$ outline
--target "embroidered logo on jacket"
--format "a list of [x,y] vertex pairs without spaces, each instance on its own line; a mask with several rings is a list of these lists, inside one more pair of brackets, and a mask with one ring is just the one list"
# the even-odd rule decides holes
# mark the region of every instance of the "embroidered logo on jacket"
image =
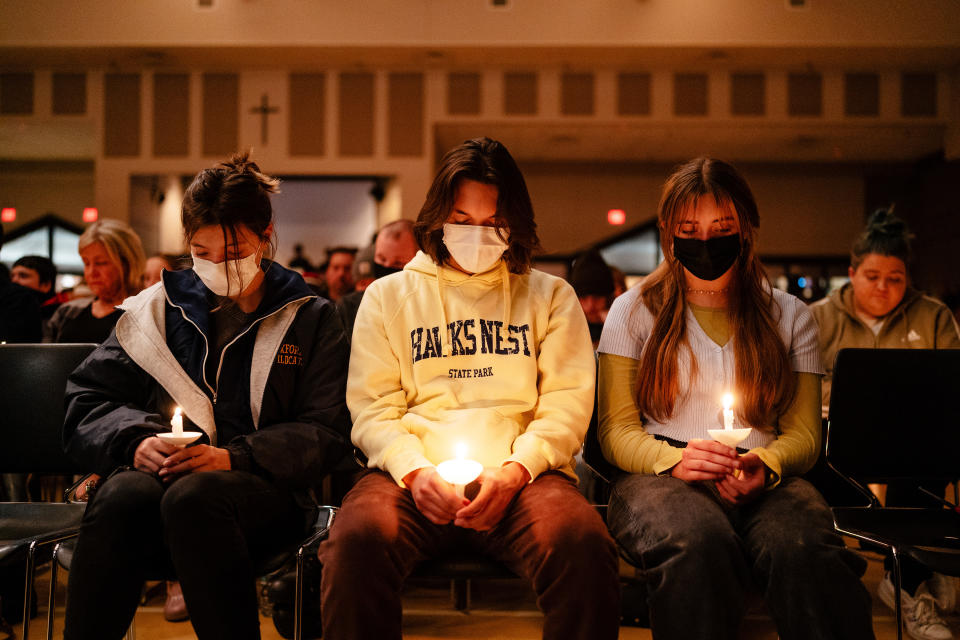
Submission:
[[[454,320],[446,325],[448,337],[447,346],[451,356],[483,354],[532,356],[529,346],[529,324],[519,325],[510,325],[504,330],[503,321],[477,319]],[[440,326],[418,327],[410,332],[412,361],[416,362],[431,358],[447,357],[442,348],[440,337]]]
[[301,348],[296,344],[283,343],[277,353],[276,363],[279,365],[303,366],[303,360]]
[[913,342],[922,340],[921,335],[917,333],[914,329],[911,329],[907,336],[907,340]]

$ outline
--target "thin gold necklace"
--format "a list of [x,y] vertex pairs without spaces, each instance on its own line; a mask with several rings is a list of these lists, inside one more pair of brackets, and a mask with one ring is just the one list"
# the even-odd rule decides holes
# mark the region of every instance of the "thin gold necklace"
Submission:
[[720,295],[725,294],[729,291],[729,287],[718,290],[708,290],[688,288],[685,290],[689,293],[703,294],[710,295]]

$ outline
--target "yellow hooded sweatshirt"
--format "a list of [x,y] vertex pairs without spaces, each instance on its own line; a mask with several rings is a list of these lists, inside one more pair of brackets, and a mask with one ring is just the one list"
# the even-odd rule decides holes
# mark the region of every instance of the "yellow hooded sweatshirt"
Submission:
[[408,473],[455,457],[457,444],[466,446],[466,457],[494,469],[512,460],[524,465],[533,480],[546,470],[559,469],[574,479],[573,457],[583,441],[593,406],[595,383],[595,361],[586,320],[572,288],[562,279],[534,270],[525,275],[510,274],[502,260],[487,272],[470,275],[437,264],[421,251],[401,272],[376,280],[365,292],[355,321],[347,388],[347,401],[354,422],[352,440],[368,458],[368,466],[388,471],[399,485]]

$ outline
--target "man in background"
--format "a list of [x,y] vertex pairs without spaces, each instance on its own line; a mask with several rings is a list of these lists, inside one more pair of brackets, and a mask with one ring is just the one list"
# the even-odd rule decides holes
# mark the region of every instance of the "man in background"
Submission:
[[[0,274],[0,342],[19,343],[41,342],[42,328],[40,312],[40,304],[35,294],[32,290],[10,281],[5,269]],[[0,248],[3,243],[3,229],[0,225]]]
[[320,268],[323,272],[323,280],[316,293],[336,303],[345,295],[354,290],[354,283],[352,273],[352,268],[357,252],[356,248],[341,246],[326,249],[326,256],[325,267]]
[[[369,265],[372,277],[369,282],[399,271],[416,255],[418,248],[413,232],[413,221],[402,219],[385,224],[377,233]],[[337,303],[337,309],[340,314],[348,341],[352,336],[354,322],[364,291],[359,289],[343,297]],[[358,253],[358,263],[360,258]]]
[[573,265],[570,275],[569,280],[575,291],[588,322],[593,343],[595,347],[599,341],[605,319],[613,299],[615,291],[615,283],[613,273],[597,250],[589,250],[577,258]]
[[55,264],[47,257],[35,255],[21,257],[15,261],[10,273],[10,280],[35,292],[35,296],[40,304],[41,319],[45,321],[49,319],[60,305],[67,298],[58,296],[55,290],[57,271]]

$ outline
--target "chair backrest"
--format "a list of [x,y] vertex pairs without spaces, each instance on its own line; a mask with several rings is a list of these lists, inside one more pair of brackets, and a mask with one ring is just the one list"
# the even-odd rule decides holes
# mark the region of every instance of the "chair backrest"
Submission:
[[602,451],[598,435],[598,402],[595,395],[593,411],[584,441],[582,458],[585,464],[589,467],[606,483],[611,483],[622,472],[605,458]]
[[0,472],[11,473],[39,472],[44,473],[68,473],[83,472],[63,453],[62,434],[64,418],[64,399],[67,377],[98,345],[92,344],[0,344]]
[[842,349],[837,356],[832,384],[826,452],[828,463],[838,471],[862,483],[918,478],[956,479],[960,473],[960,350],[904,349]]

